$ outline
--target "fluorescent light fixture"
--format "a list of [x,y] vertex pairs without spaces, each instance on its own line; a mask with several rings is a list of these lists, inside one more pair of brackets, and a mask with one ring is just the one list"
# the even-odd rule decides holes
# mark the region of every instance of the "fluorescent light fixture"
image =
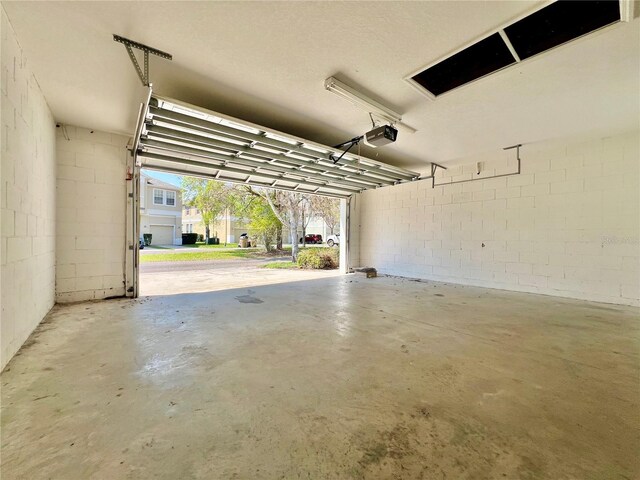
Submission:
[[338,95],[360,108],[373,115],[398,126],[411,133],[415,133],[415,129],[401,122],[402,118],[401,114],[396,112],[356,90],[352,87],[338,80],[334,77],[330,77],[325,80],[325,89]]

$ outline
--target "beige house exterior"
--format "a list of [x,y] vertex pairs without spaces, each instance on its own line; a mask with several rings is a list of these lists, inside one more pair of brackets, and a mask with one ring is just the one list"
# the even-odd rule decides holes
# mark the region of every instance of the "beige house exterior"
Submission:
[[[236,217],[227,213],[212,226],[210,230],[210,237],[219,237],[221,242],[232,243],[237,243],[241,234],[247,233],[252,237],[252,231],[247,225],[247,221]],[[204,238],[205,232],[205,227],[202,221],[202,216],[200,210],[192,206],[184,205],[182,211],[182,229],[183,233],[196,233],[201,234]],[[306,234],[321,234],[324,240],[331,234],[330,230],[324,221],[319,217],[314,217],[310,221],[306,229]],[[290,241],[288,228],[284,226],[283,233],[284,243],[289,243]],[[302,237],[302,229],[299,227],[298,237]]]
[[[219,237],[221,242],[232,243],[236,243],[240,235],[249,231],[245,221],[229,214],[226,214],[212,225],[210,231],[210,237]],[[185,233],[196,233],[201,234],[204,238],[205,232],[205,227],[202,221],[202,216],[200,210],[192,206],[184,205],[182,211],[182,231]]]
[[182,245],[182,201],[180,188],[148,176],[143,173],[141,177],[140,202],[140,227],[141,234],[152,234],[151,245]]

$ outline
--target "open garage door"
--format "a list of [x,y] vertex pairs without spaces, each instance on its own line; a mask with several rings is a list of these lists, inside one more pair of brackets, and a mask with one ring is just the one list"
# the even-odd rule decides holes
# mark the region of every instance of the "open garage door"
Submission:
[[150,92],[142,121],[136,132],[135,149],[139,165],[145,168],[225,181],[344,198],[367,189],[382,187],[420,179],[419,173],[395,167],[353,154],[345,154],[339,150],[249,123],[175,100],[158,96]]
[[[341,231],[342,257],[349,248],[348,201],[353,194],[366,190],[420,180],[420,173],[399,168],[260,126],[172,99],[158,96],[150,88],[147,100],[142,106],[134,138],[133,153],[136,177],[141,168],[235,183],[328,196],[342,199]],[[135,263],[134,277],[130,283],[135,286],[133,296],[137,296],[138,286],[137,260]],[[136,249],[139,225],[131,241],[132,248]],[[154,243],[159,244],[154,233]]]

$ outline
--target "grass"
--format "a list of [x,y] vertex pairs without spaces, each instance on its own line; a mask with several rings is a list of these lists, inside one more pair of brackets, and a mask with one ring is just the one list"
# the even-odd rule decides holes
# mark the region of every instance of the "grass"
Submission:
[[273,269],[297,269],[301,268],[296,263],[289,261],[280,261],[276,262],[270,262],[263,265],[262,264],[262,268]]
[[201,251],[191,252],[173,251],[169,253],[157,253],[146,255],[140,255],[140,263],[159,262],[172,262],[195,261],[230,260],[245,258],[283,257],[291,254],[291,248],[268,253],[258,248],[250,248],[244,249],[237,248],[225,250],[205,249]]
[[157,262],[191,261],[224,260],[231,260],[239,258],[247,258],[256,252],[245,249],[238,249],[236,250],[211,251],[193,252],[183,252],[161,253],[150,255],[140,255],[140,263]]
[[291,247],[283,247],[283,249],[281,250],[275,250],[275,249],[270,252],[266,252],[263,250],[260,251],[260,256],[268,256],[277,257],[286,256],[290,256],[292,251]]
[[192,245],[185,245],[192,248],[217,249],[222,248],[237,248],[239,244],[235,243],[230,243],[226,244],[222,243],[217,245],[208,245],[203,242],[197,242],[196,244]]

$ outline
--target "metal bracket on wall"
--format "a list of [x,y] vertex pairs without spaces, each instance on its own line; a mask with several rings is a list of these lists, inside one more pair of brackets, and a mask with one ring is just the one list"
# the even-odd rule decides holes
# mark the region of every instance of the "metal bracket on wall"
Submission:
[[426,177],[432,179],[432,188],[435,188],[435,175],[437,168],[440,168],[444,170],[447,170],[447,168],[443,166],[433,162],[431,164],[431,173],[430,177]]
[[[149,69],[149,53],[172,61],[172,55],[140,43],[128,39],[115,34],[113,36],[113,40],[126,46],[125,47],[140,79],[144,86],[150,86]],[[132,48],[142,50],[144,55],[144,72],[143,72],[133,51]]]
[[460,183],[465,183],[469,182],[489,179],[508,176],[517,175],[521,173],[521,167],[520,148],[522,144],[515,145],[503,148],[503,150],[507,150],[516,149],[517,166],[517,170],[514,172],[503,174],[490,176],[479,178],[474,178],[470,179],[451,182],[435,183],[435,173],[437,168],[445,169],[447,168],[432,162],[431,168],[432,188],[435,188],[435,186],[443,186],[455,184]]

